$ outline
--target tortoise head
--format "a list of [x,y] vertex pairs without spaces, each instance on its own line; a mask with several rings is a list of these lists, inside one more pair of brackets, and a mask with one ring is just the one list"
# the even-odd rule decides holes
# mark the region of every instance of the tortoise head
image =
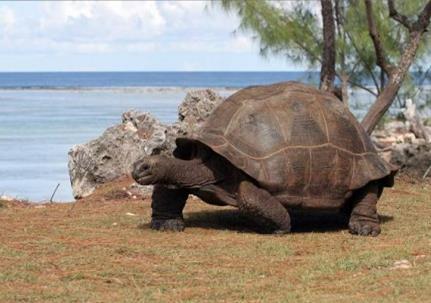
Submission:
[[139,160],[133,164],[132,172],[132,176],[134,180],[138,183],[142,185],[146,185],[155,184],[163,182],[169,171],[169,160],[165,157],[157,155],[158,156],[148,156],[143,158]]

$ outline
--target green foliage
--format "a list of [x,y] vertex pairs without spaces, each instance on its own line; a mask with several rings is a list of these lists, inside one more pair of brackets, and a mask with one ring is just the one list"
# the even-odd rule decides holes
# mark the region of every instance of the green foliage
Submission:
[[295,62],[301,62],[305,61],[309,63],[311,67],[315,67],[319,64],[322,45],[322,37],[320,27],[317,16],[308,8],[309,5],[305,2],[297,2],[295,6],[290,10],[286,10],[274,5],[273,2],[257,0],[241,1],[243,0],[223,0],[221,1],[214,1],[215,4],[221,4],[224,9],[228,11],[234,11],[240,16],[241,20],[239,29],[243,31],[251,31],[256,35],[253,37],[259,41],[262,55],[274,54],[283,55]]
[[[260,44],[262,55],[274,54],[284,56],[294,62],[300,62],[308,64],[310,68],[316,68],[320,66],[323,44],[323,39],[320,6],[319,1],[292,1],[244,0],[224,0],[212,2],[216,5],[220,5],[225,11],[237,13],[241,21],[239,30],[253,33]],[[337,51],[336,66],[337,76],[347,75],[351,86],[365,88],[371,85],[375,87],[374,91],[378,93],[384,85],[386,78],[377,66],[374,48],[368,32],[366,13],[364,2],[357,0],[338,0],[339,8],[336,45]],[[388,62],[396,64],[409,40],[409,30],[388,16],[389,12],[386,1],[373,1],[374,16]],[[415,0],[405,1],[399,0],[394,2],[398,11],[407,16],[413,21],[426,3],[426,0]],[[424,61],[431,53],[431,40],[426,32],[416,56],[416,63],[412,65],[412,70],[422,71]],[[401,91],[410,95],[414,94],[411,77],[406,83]]]

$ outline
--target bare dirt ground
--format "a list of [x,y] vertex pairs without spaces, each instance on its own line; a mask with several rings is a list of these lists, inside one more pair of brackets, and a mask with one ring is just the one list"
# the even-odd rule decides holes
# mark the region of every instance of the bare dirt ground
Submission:
[[[125,180],[104,187],[92,196],[73,204],[28,205],[24,203],[0,201],[0,302],[429,302],[431,295],[431,185],[398,180],[395,188],[386,190],[379,204],[383,233],[377,238],[351,236],[337,217],[311,219],[306,216],[295,217],[293,233],[282,237],[256,233],[256,226],[232,208],[211,207],[191,197],[185,211],[187,230],[182,233],[164,233],[152,231],[147,227],[150,217],[150,200],[131,199],[120,190],[129,181]],[[142,228],[136,228],[143,219]]]

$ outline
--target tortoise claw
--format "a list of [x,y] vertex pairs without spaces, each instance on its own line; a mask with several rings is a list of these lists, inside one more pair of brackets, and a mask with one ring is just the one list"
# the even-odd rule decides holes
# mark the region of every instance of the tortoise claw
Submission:
[[177,219],[153,219],[151,222],[151,229],[161,231],[169,231],[180,232],[184,231],[185,227],[184,220],[179,218]]
[[352,234],[360,235],[361,236],[372,236],[374,237],[380,234],[381,230],[379,224],[374,222],[359,220],[351,220],[349,224],[349,232]]

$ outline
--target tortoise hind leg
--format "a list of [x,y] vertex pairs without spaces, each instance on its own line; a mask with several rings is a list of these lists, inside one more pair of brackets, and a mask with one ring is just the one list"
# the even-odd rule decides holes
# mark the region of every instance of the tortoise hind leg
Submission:
[[239,191],[238,206],[241,211],[256,217],[259,219],[266,219],[263,221],[269,221],[270,225],[275,225],[276,228],[274,232],[276,234],[284,234],[290,232],[291,225],[290,224],[290,217],[287,211],[278,200],[267,191],[256,186],[252,183],[248,181],[242,181],[239,186]]
[[369,184],[354,193],[353,202],[354,203],[349,222],[349,229],[350,233],[359,235],[364,236],[377,236],[381,232],[379,220],[376,205],[382,191],[380,186],[375,182],[370,182]]

